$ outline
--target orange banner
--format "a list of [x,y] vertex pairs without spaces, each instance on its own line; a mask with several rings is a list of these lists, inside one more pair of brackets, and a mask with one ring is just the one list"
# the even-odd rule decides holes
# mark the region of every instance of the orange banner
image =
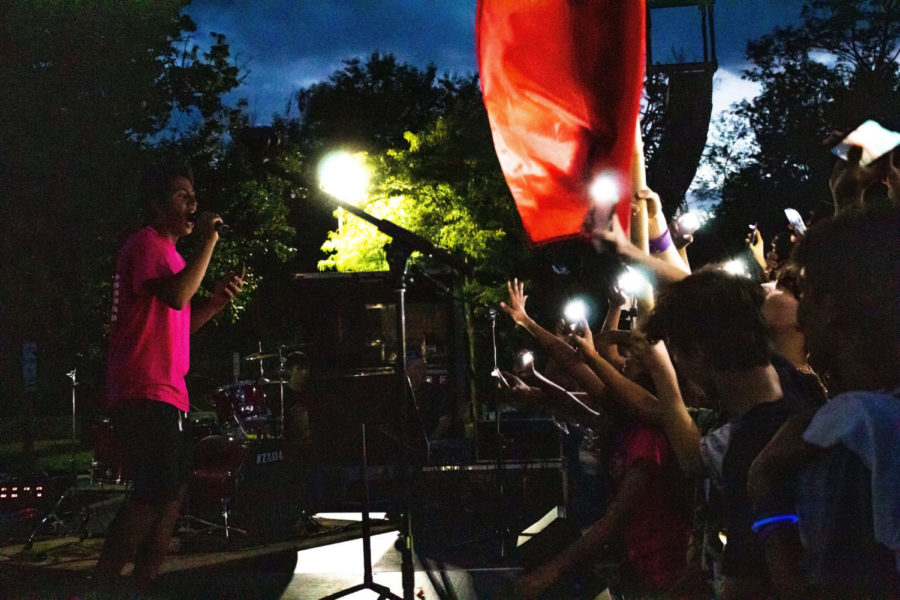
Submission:
[[[579,235],[585,222],[596,224],[598,215],[614,207],[627,232],[632,194],[630,171],[644,75],[645,47],[645,0],[478,0],[476,42],[482,88],[498,159],[531,242],[543,243]],[[592,199],[598,176],[606,180],[605,199]],[[609,209],[596,205],[609,202]]]

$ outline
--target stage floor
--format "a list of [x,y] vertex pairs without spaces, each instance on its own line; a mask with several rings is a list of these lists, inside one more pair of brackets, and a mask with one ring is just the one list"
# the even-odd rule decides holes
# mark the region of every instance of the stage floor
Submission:
[[[340,531],[233,550],[205,551],[188,550],[180,537],[173,541],[172,551],[163,567],[158,587],[149,592],[135,596],[129,586],[128,569],[120,583],[99,588],[89,576],[104,539],[53,538],[36,541],[31,551],[23,553],[23,544],[0,547],[0,598],[43,599],[47,598],[74,599],[146,598],[151,599],[235,599],[310,600],[322,598],[361,584],[364,580],[363,546],[358,522],[334,518],[316,518],[325,527],[337,527]],[[415,598],[435,599],[444,598],[473,599],[493,598],[510,589],[521,570],[514,566],[498,566],[495,559],[482,566],[474,565],[476,556],[470,556],[465,565],[416,556],[414,577]],[[403,597],[400,553],[394,547],[398,534],[388,523],[375,519],[371,541],[373,582],[388,589],[397,597]],[[363,589],[343,597],[352,598],[377,598],[380,594],[369,589]]]
[[[124,489],[112,487],[97,489],[81,483],[92,514],[86,525],[77,523],[77,511],[72,510],[65,523],[47,523],[29,550],[24,543],[33,528],[33,523],[0,540],[0,599],[108,599],[112,598],[273,600],[320,599],[364,583],[363,547],[359,512],[319,513],[312,520],[313,527],[287,529],[264,543],[252,542],[233,532],[230,542],[217,530],[203,532],[194,525],[181,524],[163,566],[158,587],[151,592],[135,596],[130,588],[129,565],[121,582],[100,589],[90,576],[97,559],[106,529],[124,497]],[[418,520],[413,592],[416,598],[475,600],[515,597],[510,592],[523,571],[516,560],[515,537],[524,524],[533,523],[536,508],[541,514],[556,503],[558,494],[546,495],[545,490],[557,487],[557,467],[511,465],[503,473],[512,484],[503,489],[517,491],[511,501],[500,501],[487,491],[497,487],[487,478],[496,476],[497,470],[480,465],[425,473],[419,483],[418,503],[412,513]],[[400,553],[395,548],[397,523],[372,512],[372,582],[389,590],[393,597],[403,597]],[[342,597],[363,599],[380,597],[377,591],[363,589]],[[526,512],[524,498],[536,500]]]

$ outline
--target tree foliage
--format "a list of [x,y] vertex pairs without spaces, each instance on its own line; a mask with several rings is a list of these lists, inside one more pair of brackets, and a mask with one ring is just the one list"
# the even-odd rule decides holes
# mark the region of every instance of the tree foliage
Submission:
[[99,359],[111,296],[109,291],[120,234],[139,225],[142,211],[134,199],[139,172],[158,157],[192,156],[199,183],[208,180],[206,164],[221,155],[222,141],[230,127],[240,120],[240,110],[223,105],[221,95],[237,86],[242,78],[231,60],[228,46],[223,35],[212,34],[209,42],[194,42],[196,26],[183,11],[186,1],[94,2],[12,2],[0,4],[0,106],[0,190],[0,239],[4,279],[0,339],[5,359],[3,378],[11,387],[3,390],[17,396],[21,373],[16,372],[22,342],[37,342],[41,395],[64,399],[65,373],[77,351]]
[[399,63],[393,55],[374,52],[364,64],[359,58],[347,59],[344,68],[331,75],[328,80],[300,90],[296,95],[300,116],[301,127],[300,134],[318,149],[326,146],[344,146],[363,151],[375,152],[401,147],[405,131],[420,129],[442,111],[453,96],[456,84],[449,78],[438,78],[436,68],[432,63],[423,70],[411,65]]
[[719,142],[707,148],[706,164],[711,167],[713,185],[721,191],[721,201],[709,229],[717,247],[734,251],[741,247],[748,223],[759,222],[761,231],[770,236],[787,228],[782,209],[793,206],[803,214],[830,212],[832,204],[827,182],[834,160],[821,142],[834,130],[848,131],[870,117],[895,130],[900,124],[900,82],[897,59],[900,48],[900,3],[892,0],[809,0],[802,8],[800,25],[777,29],[772,33],[748,44],[747,55],[752,64],[743,76],[761,85],[760,95],[735,105],[717,126],[726,133]]
[[[511,271],[516,258],[522,260],[525,243],[522,227],[495,155],[486,113],[476,77],[445,79],[441,82],[443,105],[425,126],[405,133],[403,143],[369,158],[375,174],[372,192],[364,208],[376,217],[390,220],[422,236],[438,246],[468,257],[474,265],[491,265],[490,270],[502,278]],[[366,222],[350,215],[341,216],[339,230],[330,232],[323,249],[330,254],[320,262],[320,268],[348,271],[388,269],[383,247],[387,239]],[[473,294],[481,295],[491,288],[474,285]]]

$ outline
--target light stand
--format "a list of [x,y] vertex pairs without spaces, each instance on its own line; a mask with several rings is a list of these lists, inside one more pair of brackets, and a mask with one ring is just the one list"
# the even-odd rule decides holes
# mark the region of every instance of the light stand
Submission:
[[72,418],[72,438],[73,448],[76,443],[76,388],[78,384],[77,379],[77,368],[73,368],[67,375],[71,381],[71,396]]

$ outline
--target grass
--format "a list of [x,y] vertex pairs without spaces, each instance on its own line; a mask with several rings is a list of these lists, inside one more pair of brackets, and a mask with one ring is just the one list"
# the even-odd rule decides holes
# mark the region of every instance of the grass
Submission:
[[0,472],[15,476],[37,473],[55,474],[72,473],[88,473],[94,454],[93,450],[80,443],[74,443],[70,439],[43,439],[34,441],[34,453],[32,461],[25,455],[23,443],[19,441],[0,444]]

